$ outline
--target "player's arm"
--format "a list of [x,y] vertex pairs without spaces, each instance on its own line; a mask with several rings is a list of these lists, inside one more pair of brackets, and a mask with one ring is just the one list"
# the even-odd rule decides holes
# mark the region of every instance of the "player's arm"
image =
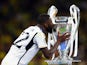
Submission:
[[60,36],[58,36],[58,40],[57,41],[53,47],[52,46],[50,50],[49,51],[47,47],[43,48],[41,48],[41,50],[46,58],[51,59],[51,58],[54,52],[55,53],[56,52],[59,44],[64,41],[68,39],[69,39],[70,34],[64,33],[66,34],[64,34]]

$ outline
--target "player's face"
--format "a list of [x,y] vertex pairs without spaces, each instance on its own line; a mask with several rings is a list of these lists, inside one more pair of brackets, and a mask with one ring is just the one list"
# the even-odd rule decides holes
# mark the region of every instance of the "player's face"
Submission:
[[54,25],[51,20],[52,19],[49,19],[46,24],[47,24],[47,31],[50,33],[52,33],[52,28],[53,30]]

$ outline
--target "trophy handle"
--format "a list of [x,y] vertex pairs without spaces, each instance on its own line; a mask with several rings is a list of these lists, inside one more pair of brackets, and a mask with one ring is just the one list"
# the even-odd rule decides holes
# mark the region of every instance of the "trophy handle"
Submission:
[[53,4],[48,10],[47,14],[49,15],[53,23],[54,25],[55,23],[55,19],[58,12],[58,10]]
[[74,53],[73,57],[76,57],[77,56],[78,48],[78,28],[80,20],[80,10],[77,6],[73,5],[70,7],[70,11],[71,17],[67,20],[69,21],[67,22],[72,24],[72,27],[71,36],[66,49],[67,51],[70,47],[70,51],[69,56],[71,56],[73,52],[73,45],[74,43],[73,43],[75,39],[75,41]]

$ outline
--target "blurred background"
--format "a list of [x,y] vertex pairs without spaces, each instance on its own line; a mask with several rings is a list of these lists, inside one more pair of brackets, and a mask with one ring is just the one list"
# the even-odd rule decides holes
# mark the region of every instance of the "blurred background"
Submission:
[[[31,25],[35,25],[36,23],[35,21],[38,15],[43,13],[47,13],[48,8],[52,5],[55,5],[58,9],[59,10],[58,13],[59,17],[60,15],[64,16],[67,15],[65,16],[69,15],[69,7],[73,4],[77,5],[80,9],[81,11],[80,15],[81,13],[81,17],[79,29],[79,46],[78,59],[82,60],[81,61],[80,63],[73,63],[73,65],[87,65],[87,54],[86,56],[87,52],[87,0],[0,0],[0,63],[1,61],[6,54],[10,48],[11,45],[15,39],[19,36],[22,31]],[[37,55],[34,58],[29,64],[30,65],[46,65],[48,64],[44,62],[45,58],[42,57],[42,53],[40,50]]]

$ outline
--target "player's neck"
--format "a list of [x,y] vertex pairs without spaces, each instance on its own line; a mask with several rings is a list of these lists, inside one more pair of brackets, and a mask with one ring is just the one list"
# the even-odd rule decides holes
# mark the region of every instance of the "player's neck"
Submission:
[[47,32],[45,27],[44,26],[44,25],[37,24],[37,25],[46,35]]

